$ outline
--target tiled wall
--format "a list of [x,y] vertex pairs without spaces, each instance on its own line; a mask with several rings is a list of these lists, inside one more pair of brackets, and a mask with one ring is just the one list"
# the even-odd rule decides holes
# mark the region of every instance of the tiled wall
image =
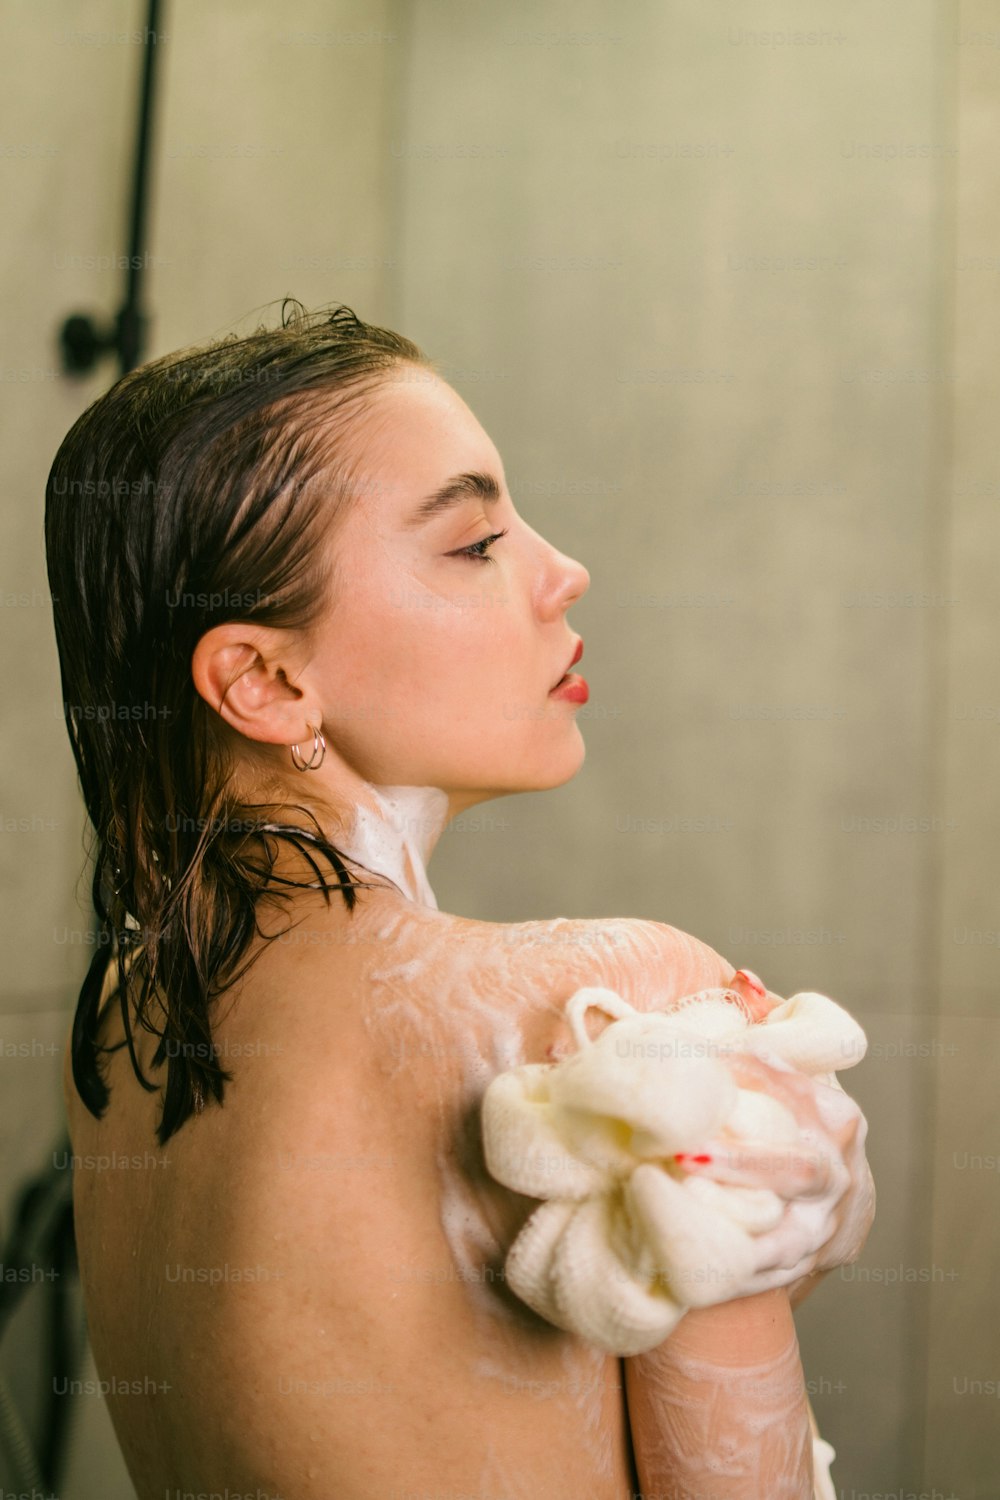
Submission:
[[[1000,35],[986,2],[749,6],[741,0],[632,0],[574,11],[524,0],[415,0],[409,5],[173,1],[166,26],[150,284],[154,354],[248,319],[279,297],[343,302],[414,337],[438,361],[499,446],[515,503],[534,527],[588,566],[593,584],[569,619],[585,640],[587,764],[565,788],[486,804],[444,834],[430,872],[441,907],[488,919],[637,913],[689,929],[784,993],[817,987],[858,1012],[872,1039],[868,1060],[843,1080],[867,1112],[880,1212],[861,1263],[831,1276],[797,1316],[806,1372],[843,1495],[925,1489],[966,1498],[1000,1493],[985,1435],[992,1406],[974,1383],[997,1378],[994,1243],[1000,1177],[969,1162],[1000,1156],[989,1080],[996,1069],[996,588],[1000,470],[995,447],[1000,236],[993,176],[1000,81]],[[68,311],[116,309],[121,279],[86,258],[120,252],[138,48],[91,38],[135,26],[137,7],[106,2],[78,10],[43,0],[3,15],[7,135],[32,149],[0,160],[12,209],[3,251],[11,305],[3,387],[4,564],[4,637],[8,713],[3,716],[4,1037],[60,1034],[86,959],[82,821],[63,724],[41,545],[43,479],[60,437],[107,376],[76,386],[56,374],[53,330]],[[4,1209],[58,1132],[58,1061],[3,1056]],[[130,1493],[78,1447],[69,1500]]]

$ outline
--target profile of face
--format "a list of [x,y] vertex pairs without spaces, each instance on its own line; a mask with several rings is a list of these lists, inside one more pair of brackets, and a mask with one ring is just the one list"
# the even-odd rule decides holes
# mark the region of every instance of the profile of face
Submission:
[[562,785],[582,766],[586,750],[576,720],[580,704],[550,692],[570,667],[579,640],[566,615],[590,584],[586,567],[557,550],[517,514],[497,449],[465,402],[442,378],[420,366],[400,366],[371,393],[365,409],[352,415],[346,447],[354,494],[328,539],[336,573],[329,603],[301,656],[292,654],[282,633],[229,622],[203,636],[192,663],[198,690],[218,707],[225,688],[224,719],[249,738],[283,747],[298,741],[308,757],[314,725],[321,725],[329,752],[317,777],[338,802],[362,800],[359,785],[438,788],[448,797],[448,817],[490,797]]

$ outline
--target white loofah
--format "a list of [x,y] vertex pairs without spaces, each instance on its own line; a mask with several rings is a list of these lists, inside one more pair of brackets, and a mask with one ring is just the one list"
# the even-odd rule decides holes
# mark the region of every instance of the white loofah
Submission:
[[[526,1222],[506,1256],[507,1285],[545,1319],[618,1356],[639,1354],[662,1342],[689,1307],[702,1307],[760,1290],[759,1276],[785,1266],[791,1271],[826,1240],[832,1207],[847,1185],[844,1163],[833,1164],[826,1198],[803,1200],[795,1223],[777,1235],[792,1194],[773,1191],[744,1167],[749,1148],[786,1154],[815,1150],[787,1108],[765,1093],[738,1087],[729,1064],[738,1053],[753,1055],[779,1068],[795,1068],[839,1088],[834,1073],[861,1060],[868,1044],[862,1028],[840,1005],[819,993],[797,993],[756,1023],[735,990],[705,990],[669,1011],[639,1012],[614,991],[589,986],[567,1001],[566,1014],[578,1051],[556,1064],[527,1064],[501,1073],[486,1088],[482,1109],[484,1156],[492,1177],[516,1191],[547,1200]],[[736,1158],[718,1180],[686,1170],[675,1157],[685,1154]],[[616,1018],[592,1041],[584,1017],[593,1006]]]

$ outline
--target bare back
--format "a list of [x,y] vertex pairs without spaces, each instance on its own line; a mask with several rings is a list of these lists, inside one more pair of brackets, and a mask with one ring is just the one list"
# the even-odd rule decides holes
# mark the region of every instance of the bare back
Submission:
[[[368,903],[363,892],[356,910],[312,910],[287,937],[271,944],[220,1008],[213,1032],[221,1063],[233,1073],[222,1108],[211,1104],[160,1148],[155,1139],[160,1095],[142,1091],[123,1047],[107,1059],[111,1101],[102,1122],[92,1119],[67,1078],[77,1236],[91,1342],[118,1436],[141,1500],[175,1489],[256,1492],[289,1500],[535,1500],[539,1496],[624,1500],[636,1490],[621,1361],[544,1322],[504,1287],[504,1253],[537,1202],[493,1183],[482,1162],[478,1107],[487,1082],[501,1069],[560,1056],[570,1045],[562,1005],[581,984],[607,984],[644,1009],[733,976],[714,951],[662,924],[622,919],[491,924],[460,919],[382,894]],[[122,1036],[116,1006],[108,1010],[105,1041]],[[137,1031],[148,1078],[155,1040]]]

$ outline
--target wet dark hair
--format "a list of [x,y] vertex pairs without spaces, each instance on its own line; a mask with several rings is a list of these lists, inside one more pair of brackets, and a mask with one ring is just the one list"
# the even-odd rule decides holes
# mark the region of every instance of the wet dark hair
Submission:
[[[99,942],[77,1001],[71,1043],[73,1084],[90,1112],[100,1119],[110,1099],[99,1058],[97,1014],[110,960],[117,957],[117,993],[132,1067],[144,1089],[159,1089],[143,1076],[135,1051],[130,1015],[160,1039],[151,1065],[168,1067],[157,1140],[162,1144],[211,1096],[221,1104],[229,1073],[220,1066],[211,1037],[211,1006],[258,958],[266,942],[242,965],[256,936],[274,940],[257,924],[261,900],[290,901],[294,889],[338,890],[351,911],[361,882],[325,835],[313,810],[284,801],[242,801],[230,781],[234,766],[218,713],[199,695],[190,672],[193,648],[208,628],[235,619],[307,634],[340,583],[328,542],[351,500],[350,471],[342,452],[353,412],[364,409],[366,396],[403,366],[434,367],[413,342],[389,330],[365,323],[342,303],[310,313],[285,298],[279,325],[159,357],[124,376],[81,415],[60,445],[46,487],[45,541],[66,723],[94,836],[92,890]],[[311,877],[300,882],[275,873],[280,839],[306,862]],[[161,1031],[147,1014],[155,993],[164,1017]],[[319,860],[336,872],[330,885]]]

